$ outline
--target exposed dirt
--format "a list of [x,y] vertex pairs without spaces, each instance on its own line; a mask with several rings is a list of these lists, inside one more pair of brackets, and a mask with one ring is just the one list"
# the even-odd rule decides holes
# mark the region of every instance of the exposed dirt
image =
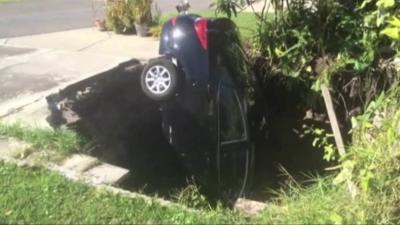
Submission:
[[252,198],[265,200],[274,196],[268,193],[268,189],[272,189],[276,190],[286,183],[291,182],[307,183],[313,175],[325,173],[324,169],[331,164],[323,160],[323,150],[313,147],[314,136],[305,133],[305,127],[315,127],[330,130],[330,125],[324,112],[324,106],[322,101],[320,106],[321,112],[313,111],[305,105],[302,99],[309,89],[303,86],[293,78],[286,78],[274,77],[267,80],[263,86],[262,92],[265,110],[264,111],[266,123],[263,130],[256,132],[255,142],[256,148],[256,163],[254,184],[250,193]]
[[[90,140],[93,148],[91,154],[109,163],[130,169],[131,173],[130,177],[121,185],[125,188],[150,194],[156,193],[163,196],[167,196],[176,189],[183,187],[186,182],[186,172],[179,158],[164,138],[161,129],[161,117],[158,106],[142,94],[139,82],[139,74],[141,70],[141,65],[131,71],[125,71],[123,65],[122,67],[98,75],[88,80],[83,81],[62,91],[59,96],[51,96],[50,99],[59,100],[67,98],[71,108],[77,113],[80,118],[77,122],[68,125]],[[57,126],[60,121],[53,121]],[[55,113],[55,117],[60,116]]]

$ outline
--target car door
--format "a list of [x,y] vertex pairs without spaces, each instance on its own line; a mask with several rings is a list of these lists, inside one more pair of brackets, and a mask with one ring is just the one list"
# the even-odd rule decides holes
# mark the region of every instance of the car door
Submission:
[[235,199],[241,195],[245,189],[249,174],[250,166],[251,153],[247,120],[246,115],[246,105],[244,104],[243,97],[239,95],[239,94],[228,74],[226,72],[218,84],[218,94],[217,98],[218,110],[217,114],[218,118],[218,137],[217,160],[218,181],[221,189],[220,192],[228,198]]

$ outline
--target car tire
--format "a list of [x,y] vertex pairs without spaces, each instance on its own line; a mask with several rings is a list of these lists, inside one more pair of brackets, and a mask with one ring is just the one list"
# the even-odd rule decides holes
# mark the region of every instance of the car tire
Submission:
[[149,63],[145,66],[141,75],[141,87],[143,91],[149,98],[153,100],[160,101],[167,100],[175,95],[178,91],[181,80],[176,65],[169,59],[165,57],[161,57],[149,61]]

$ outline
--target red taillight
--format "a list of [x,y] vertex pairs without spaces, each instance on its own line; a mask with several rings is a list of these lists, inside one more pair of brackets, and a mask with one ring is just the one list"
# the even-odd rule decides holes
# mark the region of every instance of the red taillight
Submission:
[[195,22],[195,29],[198,37],[200,41],[202,47],[206,50],[208,49],[208,40],[207,35],[208,23],[206,18],[197,18]]
[[175,17],[171,19],[172,25],[175,26],[177,21],[177,17]]

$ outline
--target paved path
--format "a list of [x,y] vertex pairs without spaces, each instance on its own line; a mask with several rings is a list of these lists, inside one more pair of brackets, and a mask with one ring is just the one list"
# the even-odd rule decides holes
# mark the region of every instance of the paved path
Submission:
[[92,11],[92,2],[89,0],[20,0],[15,2],[2,4],[0,6],[0,37],[10,37],[43,33],[79,28],[93,26],[93,18],[103,15],[101,14],[103,2],[98,1],[93,1],[94,6]]
[[47,106],[45,97],[62,89],[69,85],[113,68],[119,64],[133,58],[145,61],[158,55],[158,41],[151,38],[140,38],[136,36],[118,35],[106,32],[100,32],[92,28],[74,30],[6,39],[0,39],[0,119],[19,120],[40,126],[45,125],[45,117]]
[[[0,38],[21,36],[28,35],[60,31],[73,29],[89,27],[93,26],[95,19],[104,17],[104,1],[100,0],[19,0],[15,2],[0,4]],[[178,0],[157,0],[155,1],[163,13],[174,12]],[[212,0],[191,0],[192,8],[199,11],[207,9]]]
[[[151,37],[141,38],[135,35],[118,35],[112,32],[100,32],[93,28],[85,28],[79,29],[58,32],[26,36],[0,39],[0,45],[21,47],[39,49],[66,50],[82,53],[87,53],[105,55],[112,57],[116,57],[135,58],[144,61],[157,55],[158,51],[158,41]],[[0,57],[4,53],[0,53]]]

